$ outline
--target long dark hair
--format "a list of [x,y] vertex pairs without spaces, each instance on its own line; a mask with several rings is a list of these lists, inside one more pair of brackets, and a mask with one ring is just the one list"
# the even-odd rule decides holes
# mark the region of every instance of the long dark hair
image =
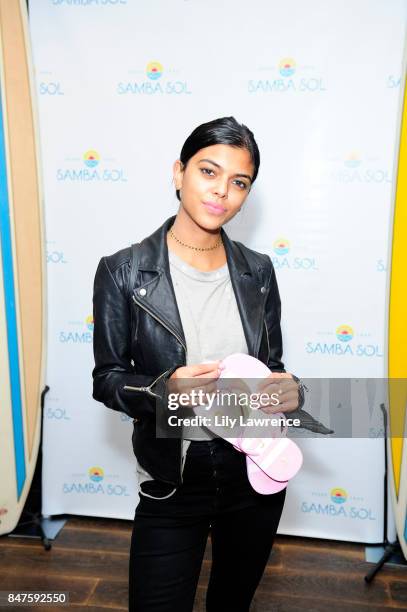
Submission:
[[[195,128],[185,141],[180,154],[180,160],[184,169],[190,158],[194,156],[200,149],[217,144],[224,144],[245,149],[249,152],[254,168],[253,178],[252,176],[252,184],[257,176],[260,163],[260,153],[252,131],[246,126],[237,122],[235,118],[231,116],[216,119],[206,123],[202,124]],[[180,195],[179,190],[176,190],[176,196],[180,201]]]

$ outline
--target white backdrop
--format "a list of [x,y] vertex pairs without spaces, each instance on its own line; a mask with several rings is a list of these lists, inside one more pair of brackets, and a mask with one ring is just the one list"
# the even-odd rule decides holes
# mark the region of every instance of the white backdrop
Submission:
[[[283,304],[284,360],[287,370],[306,377],[383,377],[388,239],[403,45],[407,12],[404,0],[307,0],[228,0],[31,0],[30,15],[39,102],[45,193],[48,264],[49,352],[44,437],[43,514],[67,513],[132,519],[138,496],[135,463],[131,447],[132,422],[126,415],[115,413],[92,399],[92,287],[98,259],[145,237],[179,208],[171,184],[171,168],[187,135],[198,123],[229,114],[253,129],[262,155],[260,174],[242,213],[226,226],[229,236],[273,257]],[[290,485],[279,533],[373,542],[382,541],[383,440],[300,440],[305,455],[304,468]],[[345,342],[338,338],[342,325],[349,331]]]

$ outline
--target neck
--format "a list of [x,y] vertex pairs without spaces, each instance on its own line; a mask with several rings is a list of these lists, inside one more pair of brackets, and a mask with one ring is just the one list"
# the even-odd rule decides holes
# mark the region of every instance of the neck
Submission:
[[[212,230],[201,227],[192,219],[181,205],[174,222],[171,228],[176,237],[184,243],[188,245],[200,248],[210,248],[215,246],[219,241],[221,232],[221,228],[217,228]],[[187,246],[183,248],[187,251]]]

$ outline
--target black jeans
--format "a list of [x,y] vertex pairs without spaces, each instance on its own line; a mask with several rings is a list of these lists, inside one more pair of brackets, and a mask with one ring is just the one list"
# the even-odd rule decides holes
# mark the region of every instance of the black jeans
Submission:
[[[191,612],[209,531],[212,544],[212,563],[206,599],[207,612],[248,612],[253,596],[262,576],[270,554],[284,504],[286,490],[270,495],[262,495],[255,492],[248,481],[245,455],[220,438],[208,441],[192,441],[188,449],[183,475],[183,483],[172,496],[158,500],[140,496],[140,501],[136,508],[131,542],[129,570],[129,611],[134,612]],[[172,488],[164,483],[149,481],[142,484],[142,491],[155,496],[168,495]]]

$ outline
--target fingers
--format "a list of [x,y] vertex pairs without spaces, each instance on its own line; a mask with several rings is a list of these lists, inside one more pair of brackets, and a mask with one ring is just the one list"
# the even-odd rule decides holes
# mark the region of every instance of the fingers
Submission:
[[292,384],[296,385],[297,384],[289,372],[271,372],[267,377],[262,379],[258,384],[257,387],[259,391],[265,387],[269,385],[286,385]]
[[220,363],[220,360],[213,362],[193,365],[185,367],[185,371],[181,373],[186,380],[185,385],[190,389],[204,388],[205,392],[208,392],[214,380],[218,379],[221,371],[219,367]]
[[264,407],[264,411],[269,414],[279,412],[289,412],[298,408],[299,400],[299,390],[297,382],[293,379],[291,374],[287,373],[276,373],[272,372],[270,376],[262,380],[257,387],[259,392],[266,392],[270,395],[278,396],[279,405],[269,405]]
[[288,412],[294,410],[298,408],[299,400],[298,389],[293,389],[280,394],[277,393],[279,403],[276,406],[272,403],[261,408],[263,410],[269,414],[279,412]]
[[196,377],[218,377],[219,373],[220,360],[215,361],[215,362],[199,364],[188,366],[185,368],[188,370],[188,374],[185,376]]
[[216,382],[215,382],[208,380],[208,382],[203,382],[198,386],[193,388],[196,393],[198,393],[201,391],[205,394],[209,394],[216,393],[217,387]]
[[201,390],[205,393],[211,393],[216,391],[217,386],[216,382],[209,378],[208,379],[198,378],[197,377],[196,382],[191,380],[189,382],[189,388],[197,393]]
[[271,373],[271,375],[258,382],[257,389],[259,391],[270,388],[278,390],[275,392],[284,392],[285,390],[297,388],[299,387],[292,377],[291,374],[285,373]]
[[210,363],[196,364],[188,366],[183,366],[177,369],[172,376],[170,388],[172,392],[187,393],[193,390],[199,392],[200,389],[207,393],[215,391],[215,385],[213,381],[216,381],[219,377],[221,371],[220,367],[220,360]]
[[201,406],[205,406],[207,402],[206,398],[216,393],[217,388],[216,381],[208,379],[207,380],[201,379],[196,379],[196,384],[190,379],[183,381],[178,381],[177,385],[172,391],[183,395],[183,401],[182,406],[186,408],[196,408]]
[[220,373],[220,361],[216,361],[211,363],[199,364],[188,366],[182,366],[176,369],[173,373],[170,378],[171,380],[178,379],[184,379],[196,377],[200,377],[217,378]]
[[217,368],[214,369],[209,371],[203,374],[201,374],[193,377],[196,378],[200,379],[207,378],[218,378],[220,374],[220,370]]

